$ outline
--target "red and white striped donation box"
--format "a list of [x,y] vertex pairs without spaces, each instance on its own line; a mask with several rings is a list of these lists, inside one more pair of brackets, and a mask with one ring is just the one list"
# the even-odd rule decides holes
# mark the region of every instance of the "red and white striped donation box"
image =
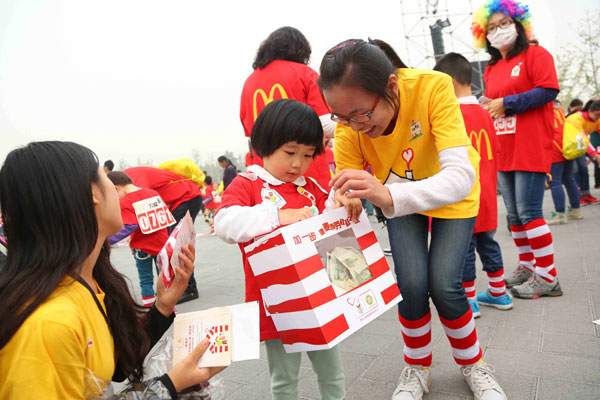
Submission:
[[278,229],[256,240],[244,248],[262,294],[267,313],[271,315],[287,353],[329,349],[401,301],[401,294],[366,214],[362,213],[357,224],[348,219],[346,209],[342,207]]

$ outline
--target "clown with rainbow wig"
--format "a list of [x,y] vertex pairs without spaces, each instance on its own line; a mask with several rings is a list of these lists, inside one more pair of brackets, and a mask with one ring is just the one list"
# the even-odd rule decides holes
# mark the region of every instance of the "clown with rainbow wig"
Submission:
[[476,47],[486,49],[491,58],[484,73],[485,95],[480,101],[493,118],[500,151],[497,157],[498,182],[506,207],[512,236],[519,253],[519,265],[504,281],[515,297],[527,299],[536,299],[543,296],[559,296],[563,293],[558,280],[555,266],[552,235],[542,213],[546,174],[550,171],[552,160],[552,143],[554,131],[552,102],[560,91],[553,56],[534,40],[529,7],[515,0],[487,0],[476,13],[471,27]]

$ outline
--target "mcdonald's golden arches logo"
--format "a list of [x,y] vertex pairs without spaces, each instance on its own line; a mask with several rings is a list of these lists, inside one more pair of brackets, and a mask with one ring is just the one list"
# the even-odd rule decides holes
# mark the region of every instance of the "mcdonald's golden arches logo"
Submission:
[[257,97],[260,95],[262,99],[265,106],[274,100],[275,91],[277,88],[282,99],[288,99],[287,95],[284,89],[281,84],[277,83],[271,87],[268,97],[265,92],[265,91],[259,88],[254,92],[253,99],[253,112],[254,120],[256,120],[258,115],[257,104]]
[[490,140],[487,132],[485,129],[481,129],[478,134],[476,131],[471,131],[469,135],[471,142],[473,142],[473,137],[474,135],[476,139],[475,144],[476,142],[476,149],[480,155],[481,157],[481,141],[482,137],[485,137],[485,141],[487,153],[488,160],[492,160],[494,158],[492,152]]

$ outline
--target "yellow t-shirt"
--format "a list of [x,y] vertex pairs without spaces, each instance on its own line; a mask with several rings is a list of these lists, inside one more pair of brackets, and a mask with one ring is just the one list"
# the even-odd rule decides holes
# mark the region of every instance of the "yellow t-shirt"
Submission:
[[430,70],[397,69],[400,103],[400,110],[394,129],[391,134],[373,139],[342,124],[337,125],[335,133],[335,145],[334,149],[337,171],[344,169],[363,169],[369,162],[376,178],[382,183],[391,183],[406,180],[421,180],[432,176],[440,171],[438,152],[447,148],[467,146],[470,161],[477,174],[476,182],[467,197],[459,202],[421,213],[428,216],[439,218],[467,218],[474,217],[478,214],[480,192],[479,175],[479,156],[468,137],[458,101],[454,93],[451,78],[447,75]]
[[567,117],[566,120],[576,127],[580,131],[582,131],[588,135],[595,131],[600,130],[600,119],[594,122],[590,121],[583,116],[580,112],[575,112]]
[[[105,383],[111,381],[115,368],[115,362],[113,338],[103,316],[87,288],[67,276],[48,299],[37,308],[25,321],[4,348],[0,349],[0,399],[82,399],[88,396],[94,398],[100,393],[89,380],[87,370]],[[104,308],[104,293],[95,294]]]

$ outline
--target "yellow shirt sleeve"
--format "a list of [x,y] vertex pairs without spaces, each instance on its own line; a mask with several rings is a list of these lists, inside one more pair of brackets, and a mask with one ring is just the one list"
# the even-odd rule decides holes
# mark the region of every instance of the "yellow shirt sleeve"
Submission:
[[360,140],[358,132],[355,132],[341,124],[338,124],[335,131],[335,136],[334,157],[336,164],[336,172],[346,169],[362,170],[364,167],[366,162],[360,149],[358,141]]
[[572,124],[574,126],[580,131],[584,131],[584,125],[583,127],[584,119],[579,113],[574,113],[566,118],[566,120]]
[[37,321],[36,323],[23,325],[11,340],[14,346],[7,345],[1,355],[4,360],[2,364],[6,378],[0,388],[0,399],[83,399],[85,383],[85,358],[83,340],[73,329],[53,321]]
[[435,85],[431,90],[429,98],[431,132],[434,137],[436,147],[438,152],[448,148],[463,146],[468,146],[470,143],[466,130],[459,103],[455,95],[450,76],[442,79],[435,80]]

